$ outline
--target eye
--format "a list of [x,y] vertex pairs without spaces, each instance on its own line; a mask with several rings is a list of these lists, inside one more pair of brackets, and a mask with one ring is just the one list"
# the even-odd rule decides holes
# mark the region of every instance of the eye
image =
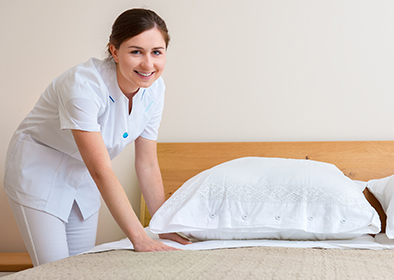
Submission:
[[154,50],[153,53],[154,55],[158,56],[162,54],[162,52],[158,50]]
[[137,55],[141,53],[139,50],[134,50],[130,52],[132,54]]

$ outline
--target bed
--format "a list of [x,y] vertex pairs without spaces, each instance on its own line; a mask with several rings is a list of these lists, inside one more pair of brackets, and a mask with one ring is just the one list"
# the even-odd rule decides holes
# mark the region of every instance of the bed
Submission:
[[[358,240],[365,245],[349,247],[347,241],[337,240],[333,242],[333,246],[321,246],[313,241],[302,241],[306,246],[293,246],[301,242],[294,240],[279,240],[274,245],[264,244],[264,240],[210,241],[195,242],[198,244],[228,244],[223,247],[208,247],[202,249],[151,253],[135,253],[127,240],[100,245],[89,252],[30,269],[5,277],[5,279],[221,279],[393,279],[394,271],[394,242],[386,238],[386,212],[375,196],[366,188],[363,193],[369,202],[376,210],[381,223],[381,232],[374,237],[370,235],[362,236]],[[232,160],[245,157],[283,158],[317,161],[336,165],[349,179],[365,182],[374,179],[378,180],[394,174],[394,141],[345,141],[341,142],[235,142],[213,143],[158,143],[158,155],[167,199],[171,197],[181,185],[203,171]],[[141,204],[141,223],[148,228],[151,218],[142,197]],[[380,243],[377,248],[367,247],[373,243]]]

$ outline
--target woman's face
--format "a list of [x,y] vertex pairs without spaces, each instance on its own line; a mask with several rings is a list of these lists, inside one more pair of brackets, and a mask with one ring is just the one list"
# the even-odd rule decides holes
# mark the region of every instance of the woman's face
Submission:
[[117,64],[117,79],[120,88],[126,96],[131,93],[135,92],[140,87],[145,88],[149,87],[155,81],[160,77],[164,69],[166,60],[166,44],[161,33],[157,28],[154,28],[143,32],[138,35],[126,40],[116,49],[114,45],[110,46],[111,51],[114,59]]

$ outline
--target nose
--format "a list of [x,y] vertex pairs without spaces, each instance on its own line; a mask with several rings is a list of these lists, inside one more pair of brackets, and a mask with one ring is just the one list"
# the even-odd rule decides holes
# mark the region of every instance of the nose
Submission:
[[151,55],[145,55],[142,60],[141,65],[144,69],[146,69],[150,70],[153,66],[153,61],[151,57],[149,56]]

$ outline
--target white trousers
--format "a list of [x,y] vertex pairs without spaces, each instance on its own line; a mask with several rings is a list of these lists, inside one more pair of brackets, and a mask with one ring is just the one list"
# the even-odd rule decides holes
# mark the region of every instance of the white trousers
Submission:
[[98,220],[98,212],[84,221],[78,206],[75,201],[73,206],[67,223],[52,215],[45,212],[24,206],[9,199],[10,204],[26,247],[34,265],[35,266],[54,261],[84,252],[95,246]]

